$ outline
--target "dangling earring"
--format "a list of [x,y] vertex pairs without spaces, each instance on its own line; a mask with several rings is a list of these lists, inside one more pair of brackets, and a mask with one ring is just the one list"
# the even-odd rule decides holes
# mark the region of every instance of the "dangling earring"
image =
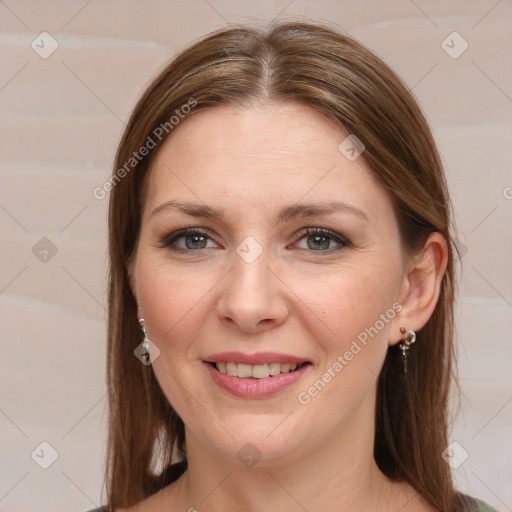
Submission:
[[139,306],[138,311],[138,320],[143,336],[143,341],[136,347],[134,351],[134,355],[146,366],[148,366],[155,362],[160,355],[160,349],[153,341],[149,339],[146,329],[142,310]]
[[140,355],[144,364],[147,365],[151,364],[149,344],[149,340],[144,323],[144,318],[139,318],[139,323],[144,337],[142,342]]
[[416,332],[412,330],[408,330],[404,327],[400,327],[400,332],[404,335],[407,331],[407,335],[403,341],[399,344],[399,348],[402,350],[402,354],[404,362],[404,372],[407,373],[407,352],[412,344],[416,341]]

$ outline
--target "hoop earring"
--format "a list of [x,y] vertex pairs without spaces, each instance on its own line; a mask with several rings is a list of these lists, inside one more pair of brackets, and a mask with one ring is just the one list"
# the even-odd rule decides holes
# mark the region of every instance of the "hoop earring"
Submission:
[[407,373],[407,352],[412,344],[416,341],[416,335],[415,331],[411,330],[407,330],[405,327],[401,327],[399,331],[403,334],[407,333],[407,335],[403,341],[399,344],[399,348],[401,349],[404,362],[404,372]]

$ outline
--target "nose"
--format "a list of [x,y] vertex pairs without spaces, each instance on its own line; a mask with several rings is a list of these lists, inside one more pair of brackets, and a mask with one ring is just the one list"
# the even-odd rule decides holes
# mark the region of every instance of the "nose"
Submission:
[[234,253],[234,267],[222,282],[223,286],[217,308],[219,320],[230,328],[236,328],[247,333],[255,333],[267,331],[279,326],[284,322],[288,314],[288,305],[286,299],[286,288],[282,281],[277,277],[276,272],[269,267],[270,262],[263,253],[257,260],[249,263]]

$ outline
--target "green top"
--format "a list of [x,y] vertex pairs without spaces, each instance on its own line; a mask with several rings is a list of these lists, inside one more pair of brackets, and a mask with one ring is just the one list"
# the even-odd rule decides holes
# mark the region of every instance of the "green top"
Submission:
[[478,511],[481,512],[497,512],[496,510],[485,503],[481,501],[477,500],[478,507]]
[[[469,501],[469,506],[465,509],[469,512],[498,512],[497,510],[491,507],[484,502],[476,499],[471,499],[467,501]],[[98,508],[90,511],[88,512],[107,512],[102,508]],[[474,508],[473,504],[479,508]]]

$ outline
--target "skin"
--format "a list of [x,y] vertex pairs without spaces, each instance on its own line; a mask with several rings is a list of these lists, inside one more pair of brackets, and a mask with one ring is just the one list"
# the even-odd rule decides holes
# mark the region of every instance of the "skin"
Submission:
[[[293,102],[247,107],[223,106],[191,114],[162,146],[152,166],[146,186],[140,241],[130,269],[132,287],[149,335],[162,352],[152,366],[166,396],[185,423],[189,469],[179,480],[130,510],[262,511],[432,510],[408,484],[389,481],[374,464],[373,451],[376,381],[389,346],[402,341],[401,325],[418,331],[427,321],[435,307],[448,256],[444,237],[434,232],[417,255],[403,254],[396,219],[388,193],[375,179],[362,155],[351,163],[337,148],[347,135],[339,127],[310,108]],[[251,353],[270,350],[308,359],[313,364],[295,385],[268,399],[245,399],[229,395],[215,385],[201,363],[212,353],[233,350]],[[297,394],[306,390],[349,349],[354,339],[391,309],[396,314],[308,404],[299,403]],[[361,211],[365,218],[347,211],[276,221],[283,206],[339,200]],[[153,211],[168,201],[192,202],[223,210],[223,219],[195,217],[168,207]],[[247,236],[253,236],[263,251],[253,263],[247,263],[235,250]],[[210,238],[180,238],[171,246],[163,246],[162,240],[170,234],[189,227],[201,228]],[[237,453],[248,441],[255,445],[262,458],[250,469],[237,458]],[[333,237],[319,238],[304,233],[305,228],[326,228],[350,241],[343,245]]]

